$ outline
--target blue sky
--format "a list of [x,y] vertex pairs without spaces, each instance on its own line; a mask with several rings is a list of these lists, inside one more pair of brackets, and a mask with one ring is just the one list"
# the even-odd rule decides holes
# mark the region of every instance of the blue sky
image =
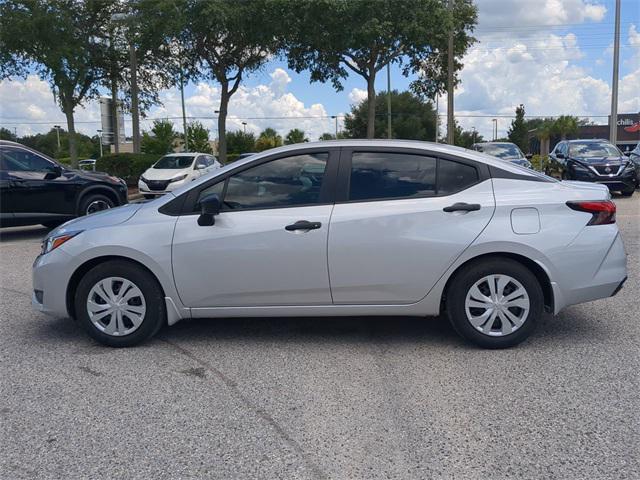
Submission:
[[[549,115],[572,114],[605,122],[610,106],[610,88],[612,72],[612,48],[614,25],[614,0],[478,0],[479,20],[475,35],[480,41],[470,49],[463,61],[462,82],[456,91],[456,116],[465,128],[475,127],[487,137],[491,131],[491,115],[512,115],[517,104],[524,103],[528,115]],[[258,132],[267,126],[273,126],[283,134],[291,128],[303,128],[313,140],[323,132],[334,130],[333,120],[321,117],[349,112],[352,104],[363,97],[366,86],[363,79],[354,74],[344,80],[344,91],[336,92],[330,84],[310,83],[307,71],[298,74],[288,69],[285,61],[273,60],[248,78],[230,102],[229,130],[242,128],[242,121],[247,120],[249,130]],[[64,118],[54,102],[48,85],[35,77],[7,80],[0,83],[0,125],[17,128],[19,134],[48,130],[53,123],[64,123]],[[621,0],[621,45],[619,113],[632,113],[640,110],[640,0]],[[220,99],[215,82],[202,82],[186,88],[188,116],[212,117]],[[173,89],[160,94],[164,104],[149,111],[149,118],[180,116],[179,94]],[[78,130],[93,134],[99,126],[99,110],[96,102],[91,102],[77,112]],[[403,77],[398,66],[392,66],[392,89],[406,90],[412,79]],[[498,117],[499,136],[505,135],[511,119]],[[383,69],[376,80],[377,90],[386,90],[386,73]],[[280,120],[259,120],[248,117],[292,117]],[[213,120],[203,120],[215,138]],[[445,115],[446,100],[442,96],[439,111]],[[142,128],[150,127],[150,121],[145,121]]]

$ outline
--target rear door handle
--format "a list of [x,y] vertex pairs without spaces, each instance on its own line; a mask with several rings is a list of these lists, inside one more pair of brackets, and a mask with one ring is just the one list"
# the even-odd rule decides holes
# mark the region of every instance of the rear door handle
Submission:
[[457,203],[443,208],[444,212],[467,211],[467,212],[480,210],[481,206],[480,204]]
[[322,224],[319,222],[311,222],[304,220],[300,220],[292,224],[285,226],[285,230],[289,231],[306,230],[320,229]]

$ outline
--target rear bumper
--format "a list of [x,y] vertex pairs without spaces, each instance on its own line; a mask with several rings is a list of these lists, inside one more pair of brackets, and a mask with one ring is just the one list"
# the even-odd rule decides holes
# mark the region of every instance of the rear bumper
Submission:
[[[558,313],[563,308],[570,305],[582,303],[613,296],[619,292],[627,278],[626,255],[622,239],[615,225],[604,225],[602,226],[586,227],[584,231],[573,243],[563,255],[567,258],[571,258],[572,264],[563,265],[563,260],[558,260],[561,267],[558,280],[554,289],[554,313]],[[609,245],[599,256],[592,248],[584,248],[600,241],[603,246]],[[615,236],[612,242],[611,237],[605,242],[608,231],[612,234],[610,226],[615,228]],[[590,255],[594,263],[585,262],[584,255]],[[576,255],[581,256],[582,262],[577,258],[568,253],[575,250]]]

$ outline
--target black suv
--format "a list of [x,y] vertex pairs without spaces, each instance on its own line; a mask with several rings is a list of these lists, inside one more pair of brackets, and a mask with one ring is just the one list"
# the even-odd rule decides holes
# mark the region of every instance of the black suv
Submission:
[[633,162],[623,155],[617,147],[605,140],[589,139],[585,140],[578,140],[562,141],[558,143],[550,155],[550,159],[561,172],[562,179],[600,183],[606,185],[610,190],[621,192],[623,196],[631,196],[635,190],[635,168]]
[[0,227],[40,224],[51,227],[73,218],[127,203],[127,185],[122,179],[98,172],[90,172],[70,169],[59,164],[47,156],[18,143],[7,141],[0,141]]

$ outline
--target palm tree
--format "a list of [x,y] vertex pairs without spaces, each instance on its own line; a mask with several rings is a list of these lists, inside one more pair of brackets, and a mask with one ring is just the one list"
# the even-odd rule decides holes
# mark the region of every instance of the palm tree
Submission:
[[566,140],[566,136],[575,134],[578,130],[578,120],[576,117],[568,115],[562,115],[556,119],[553,125],[553,133],[560,135],[562,140]]
[[309,140],[305,135],[305,131],[295,128],[290,130],[285,137],[284,144],[292,144],[308,142]]
[[555,130],[554,125],[555,122],[551,119],[544,119],[542,123],[538,127],[536,130],[536,135],[540,142],[540,152],[541,156],[545,157],[549,155],[550,138],[553,134]]

